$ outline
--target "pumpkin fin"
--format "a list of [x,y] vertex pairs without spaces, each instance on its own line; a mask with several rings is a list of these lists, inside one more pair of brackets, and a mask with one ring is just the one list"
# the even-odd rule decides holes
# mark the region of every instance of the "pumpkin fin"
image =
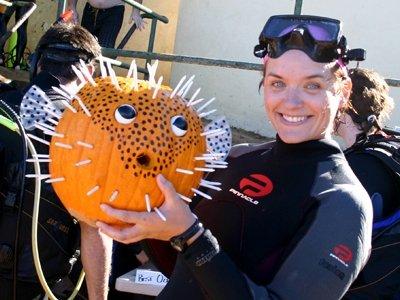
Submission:
[[53,116],[59,119],[61,116],[61,111],[48,97],[44,92],[44,91],[34,84],[25,94],[22,100],[20,107],[20,114],[22,122],[23,127],[27,130],[33,130],[35,126],[35,122],[39,122],[44,123]]
[[219,161],[213,161],[212,164],[221,164],[227,157],[232,145],[232,135],[230,127],[225,117],[221,116],[208,123],[205,127],[204,132],[210,132],[213,130],[221,130],[221,133],[217,135],[208,135],[206,139],[207,144],[207,148],[210,154],[204,156],[210,156],[219,157]]
[[177,93],[180,87],[185,80],[186,79],[186,75],[184,75],[180,80],[170,95],[169,99],[170,98],[172,99]]

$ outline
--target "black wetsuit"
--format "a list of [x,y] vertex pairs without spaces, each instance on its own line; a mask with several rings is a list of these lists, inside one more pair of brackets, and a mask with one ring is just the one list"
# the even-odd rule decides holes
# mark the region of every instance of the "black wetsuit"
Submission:
[[[59,279],[65,276],[70,272],[73,254],[79,245],[79,226],[65,209],[53,190],[52,186],[43,182],[41,189],[41,197],[38,232],[38,245],[43,271],[51,287]],[[31,230],[34,188],[34,180],[25,178],[25,189],[20,230],[19,248],[17,251],[19,259],[18,270],[17,293],[16,299],[32,299],[42,292],[42,287],[38,281],[33,261],[31,241]],[[20,184],[17,180],[20,176],[12,165],[12,161],[8,159],[0,162],[6,171],[3,185],[0,190],[0,244],[13,242],[15,235],[16,214],[14,208],[2,206],[8,201],[4,200],[10,190],[18,190]],[[40,72],[28,87],[26,92],[29,93],[31,86],[35,85],[41,88],[52,101],[68,100],[53,90],[51,86],[60,86],[59,80],[47,72]],[[0,299],[12,299],[12,277],[12,264],[0,265]],[[11,139],[6,134],[9,130],[2,129],[0,133],[0,147],[4,146],[14,159],[21,150],[16,142],[20,142],[20,136],[14,134]],[[7,103],[18,113],[23,94],[19,96],[15,94],[6,99]],[[48,153],[48,147],[34,141],[35,146],[38,153]],[[48,173],[47,164],[41,164],[42,175]],[[32,164],[27,164],[27,173],[34,173]],[[36,129],[33,133],[42,138],[47,138]]]
[[[370,259],[355,283],[345,296],[345,299],[400,299],[400,246],[398,245],[400,237],[399,229],[398,225],[394,227],[384,235],[380,234],[389,227],[396,218],[391,217],[399,213],[400,205],[399,194],[400,196],[400,185],[398,177],[394,173],[382,160],[368,153],[360,151],[352,151],[354,148],[345,151],[348,162],[355,174],[367,191],[371,198],[374,214],[373,249]],[[369,141],[378,140],[382,141],[385,136],[378,134],[368,136]],[[379,239],[374,238],[380,235]]]
[[[355,174],[367,191],[371,198],[373,204],[374,214],[374,221],[378,221],[387,217],[392,214],[395,210],[399,208],[399,202],[398,197],[400,190],[399,186],[393,173],[379,158],[367,153],[354,152],[350,152],[345,156],[350,166]],[[369,136],[369,139],[382,139],[383,135],[378,134]]]
[[[368,195],[352,172],[337,144],[327,140],[313,141],[297,144],[286,144],[278,139],[271,149],[256,150],[236,157],[230,157],[229,169],[216,172],[206,179],[221,182],[223,190],[219,192],[209,192],[214,200],[201,200],[195,209],[195,213],[209,231],[199,238],[183,253],[178,255],[177,262],[169,283],[160,295],[161,299],[340,299],[366,262],[370,249],[372,221],[372,209]],[[241,152],[249,151],[242,148],[234,150]]]

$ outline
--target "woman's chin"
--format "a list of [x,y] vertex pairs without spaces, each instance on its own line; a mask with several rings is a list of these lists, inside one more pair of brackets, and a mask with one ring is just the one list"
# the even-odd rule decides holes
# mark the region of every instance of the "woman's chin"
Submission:
[[305,136],[297,134],[291,133],[293,134],[288,133],[278,132],[278,134],[280,138],[284,143],[291,144],[295,144],[304,142],[313,139],[308,136]]

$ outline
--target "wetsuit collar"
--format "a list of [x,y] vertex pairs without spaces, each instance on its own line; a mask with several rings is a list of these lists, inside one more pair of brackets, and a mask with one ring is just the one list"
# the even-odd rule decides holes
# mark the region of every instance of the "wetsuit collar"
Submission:
[[337,142],[331,139],[327,139],[313,140],[295,144],[289,144],[282,141],[280,137],[276,134],[276,143],[272,150],[273,156],[284,159],[281,161],[299,161],[299,162],[311,160],[315,161],[318,160],[322,160],[333,155],[338,155],[342,156],[343,154]]

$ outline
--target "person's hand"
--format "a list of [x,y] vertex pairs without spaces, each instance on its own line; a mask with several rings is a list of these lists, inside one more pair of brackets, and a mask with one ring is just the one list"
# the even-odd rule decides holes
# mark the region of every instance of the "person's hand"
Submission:
[[121,228],[116,226],[112,226],[100,221],[95,223],[101,231],[115,240],[127,244],[136,242],[145,239],[155,239],[167,241],[173,237],[182,233],[188,229],[196,220],[189,207],[177,194],[172,184],[161,175],[157,175],[157,183],[166,200],[159,209],[166,218],[166,221],[162,220],[156,212],[139,212],[115,209],[108,205],[102,203],[101,208],[108,215],[131,225],[127,227]]
[[142,30],[144,29],[146,24],[147,24],[143,19],[140,14],[140,12],[139,10],[134,8],[132,11],[129,21],[129,23],[130,25],[133,21],[136,25],[137,29],[141,31]]

